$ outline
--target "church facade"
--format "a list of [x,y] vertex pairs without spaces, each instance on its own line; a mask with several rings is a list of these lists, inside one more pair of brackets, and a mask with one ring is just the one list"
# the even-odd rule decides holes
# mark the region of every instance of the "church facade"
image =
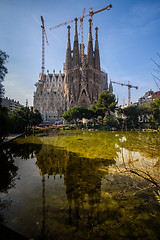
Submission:
[[99,94],[102,90],[101,74],[100,61],[99,47],[98,42],[98,28],[95,28],[95,45],[93,50],[92,29],[92,22],[90,18],[89,23],[89,30],[88,41],[87,54],[84,54],[84,46],[82,42],[79,47],[77,28],[77,19],[75,19],[75,26],[74,39],[73,50],[71,49],[70,36],[70,26],[68,26],[68,37],[66,54],[65,69],[65,90],[64,94],[65,104],[65,111],[74,106],[82,106],[87,108],[96,103]]
[[112,92],[112,87],[108,83],[108,74],[101,70],[100,63],[100,57],[98,39],[98,28],[95,28],[95,41],[93,47],[92,30],[92,22],[90,18],[89,23],[89,30],[88,39],[87,54],[84,53],[84,45],[82,41],[79,45],[77,27],[77,19],[75,19],[75,25],[74,38],[73,49],[71,49],[70,30],[70,26],[68,26],[68,36],[66,54],[65,62],[64,67],[64,73],[61,73],[61,70],[57,75],[54,70],[52,75],[47,70],[47,74],[40,74],[40,80],[35,84],[36,90],[34,93],[34,109],[38,109],[42,116],[45,121],[53,121],[60,118],[64,113],[66,111],[72,107],[77,106],[82,106],[86,108],[90,107],[96,103],[98,99],[98,95],[104,90],[109,90],[107,91]]
[[37,109],[41,114],[43,118],[43,120],[47,121],[51,121],[53,122],[58,119],[64,114],[64,87],[65,79],[64,75],[60,70],[58,74],[56,74],[54,70],[52,75],[47,70],[47,74],[40,74],[40,80],[35,84],[36,88],[36,90],[34,93],[34,109]]

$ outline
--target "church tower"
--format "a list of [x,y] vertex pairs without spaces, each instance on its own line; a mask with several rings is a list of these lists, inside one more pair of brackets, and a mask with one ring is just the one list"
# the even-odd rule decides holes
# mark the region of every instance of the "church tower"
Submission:
[[100,58],[99,51],[98,36],[98,29],[96,26],[95,31],[95,55],[94,59],[95,69],[99,71],[100,71]]
[[99,93],[100,94],[102,90],[101,75],[100,59],[99,49],[98,38],[98,29],[96,26],[95,31],[95,44],[94,59],[94,77],[95,81],[94,82],[95,86],[94,90],[95,88],[94,97],[95,99],[94,100],[95,102],[98,98]]
[[79,78],[80,80],[80,58],[79,49],[78,38],[77,27],[77,23],[78,19],[76,17],[75,22],[75,30],[74,37],[73,54],[73,64],[72,68],[73,72],[72,75],[73,73],[72,77],[74,82],[73,83],[73,90],[72,95],[73,93],[72,105],[76,105],[75,104],[78,100],[80,89]]
[[93,20],[89,19],[89,27],[88,42],[87,53],[82,57],[80,53],[77,30],[77,19],[75,19],[75,26],[74,39],[73,50],[71,50],[70,37],[70,26],[68,26],[68,38],[66,54],[65,71],[65,110],[67,110],[74,106],[82,106],[88,108],[95,104],[98,99],[98,96],[102,89],[101,77],[100,58],[98,40],[98,28],[95,29],[95,50],[93,50],[92,27],[92,21]]
[[68,27],[68,36],[67,45],[66,54],[65,69],[64,69],[67,74],[65,74],[65,91],[64,96],[65,106],[65,110],[69,109],[68,108],[68,103],[70,102],[71,96],[71,86],[73,85],[72,80],[71,72],[72,66],[71,48],[70,37],[70,28],[71,28],[68,24],[67,29]]

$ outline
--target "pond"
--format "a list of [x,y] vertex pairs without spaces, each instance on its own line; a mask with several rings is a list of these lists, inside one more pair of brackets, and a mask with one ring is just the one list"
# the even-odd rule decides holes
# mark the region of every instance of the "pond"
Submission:
[[159,239],[160,233],[160,198],[159,194],[160,178],[160,133],[134,132],[116,132],[94,131],[55,131],[46,136],[40,135],[20,138],[7,145],[3,152],[3,158],[0,164],[0,222],[17,232],[31,239],[55,239],[59,240],[82,239],[92,239],[96,240],[107,239],[111,240],[128,239]]

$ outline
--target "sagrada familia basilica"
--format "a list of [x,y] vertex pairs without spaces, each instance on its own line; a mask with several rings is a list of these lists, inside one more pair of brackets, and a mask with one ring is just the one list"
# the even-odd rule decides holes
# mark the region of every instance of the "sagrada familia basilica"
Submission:
[[64,74],[60,71],[56,75],[55,69],[51,75],[48,70],[46,75],[40,74],[40,80],[35,84],[36,90],[34,93],[34,109],[38,109],[42,115],[44,120],[53,121],[61,118],[65,111],[69,109],[74,106],[82,106],[88,108],[95,104],[98,99],[98,95],[104,90],[113,91],[111,82],[108,87],[108,74],[101,70],[100,63],[100,57],[98,39],[98,28],[95,28],[95,42],[93,47],[92,30],[92,22],[90,18],[89,23],[89,28],[88,41],[87,54],[84,53],[84,43],[79,44],[78,40],[77,25],[77,19],[75,19],[75,28],[74,37],[73,50],[71,49],[70,32],[70,26],[68,26],[68,38],[67,43],[66,56],[64,68]]

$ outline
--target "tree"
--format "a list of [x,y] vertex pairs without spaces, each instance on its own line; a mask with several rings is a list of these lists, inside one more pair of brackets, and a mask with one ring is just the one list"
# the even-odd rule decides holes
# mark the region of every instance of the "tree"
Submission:
[[129,106],[123,109],[123,112],[127,118],[127,127],[128,129],[137,128],[138,124],[139,114],[140,114],[139,107],[135,105],[129,105]]
[[10,131],[10,120],[8,114],[8,109],[5,107],[0,106],[0,143],[4,141],[2,140],[4,140],[7,135],[8,137],[8,135]]
[[159,127],[160,123],[160,97],[159,97],[150,102],[148,102],[144,104],[142,104],[138,106],[139,110],[139,115],[142,116],[145,121],[145,126],[147,122],[148,127],[155,129],[157,129]]
[[103,92],[99,94],[98,99],[96,106],[96,108],[97,114],[98,114],[104,118],[105,115],[107,114],[109,116],[111,112],[114,112],[116,107],[117,102],[116,101],[115,95],[111,93],[110,94],[107,90],[103,90],[105,91],[101,91]]
[[69,122],[73,120],[75,120],[77,124],[77,120],[80,119],[84,118],[83,117],[83,112],[84,108],[82,107],[73,107],[71,108],[66,112],[65,113],[63,116],[64,119]]
[[42,118],[40,113],[36,109],[35,111],[31,110],[27,107],[23,107],[19,110],[15,111],[10,115],[10,119],[12,120],[12,131],[15,132],[22,132],[26,130],[27,130],[28,127],[35,126],[42,122]]
[[153,99],[155,100],[150,103],[150,106],[152,110],[153,118],[154,122],[157,126],[157,128],[160,124],[160,97],[155,99]]
[[67,112],[64,113],[63,117],[66,121],[71,122],[69,121],[75,120],[76,124],[78,120],[82,120],[82,118],[86,118],[89,119],[93,118],[94,114],[93,116],[93,112],[92,109],[88,109],[81,106],[77,106],[79,107],[74,107],[70,108]]
[[93,118],[97,118],[98,116],[102,116],[103,118],[106,114],[109,115],[110,115],[110,113],[115,111],[115,108],[117,103],[114,94],[107,92],[109,91],[104,90],[100,95],[99,93],[98,101],[96,105],[88,109],[81,106],[77,107],[73,107],[66,112],[65,113],[63,116],[64,119],[69,122],[73,120],[77,123],[78,119],[81,120],[82,120],[82,118],[90,119]]
[[94,118],[95,116],[95,114],[93,110],[91,109],[93,108],[86,109],[88,108],[84,108],[83,117],[83,118],[90,119]]
[[5,66],[6,61],[7,63],[7,58],[9,57],[6,53],[1,50],[0,51],[0,141],[1,143],[8,134],[9,134],[10,126],[10,120],[8,115],[8,111],[7,108],[1,106],[2,98],[4,95],[4,87],[2,83],[4,80],[5,76],[8,72],[7,68]]
[[36,108],[33,112],[33,110],[30,111],[30,121],[29,121],[31,126],[35,126],[39,124],[43,121],[42,117],[40,113]]
[[157,122],[160,122],[160,97],[159,97],[155,99],[154,100],[155,106],[154,110],[155,110],[153,114],[154,114],[155,119],[159,121]]
[[127,117],[126,121],[126,125],[128,129],[137,128],[137,127],[144,128],[149,128],[156,129],[159,127],[160,123],[160,97],[155,99],[154,100],[154,101],[144,103],[137,106],[135,105],[131,105],[123,109],[119,108],[119,113],[122,114],[122,113]]
[[133,121],[137,121],[139,114],[139,110],[138,106],[134,105],[129,105],[129,106],[123,109],[124,114],[130,119],[135,120]]
[[5,76],[8,72],[7,68],[5,67],[5,63],[6,63],[9,56],[5,53],[7,52],[3,52],[1,49],[0,52],[0,106],[1,104],[2,98],[4,94],[4,87],[2,83],[4,80]]
[[159,110],[160,110],[160,97],[156,98],[154,101],[156,104]]

